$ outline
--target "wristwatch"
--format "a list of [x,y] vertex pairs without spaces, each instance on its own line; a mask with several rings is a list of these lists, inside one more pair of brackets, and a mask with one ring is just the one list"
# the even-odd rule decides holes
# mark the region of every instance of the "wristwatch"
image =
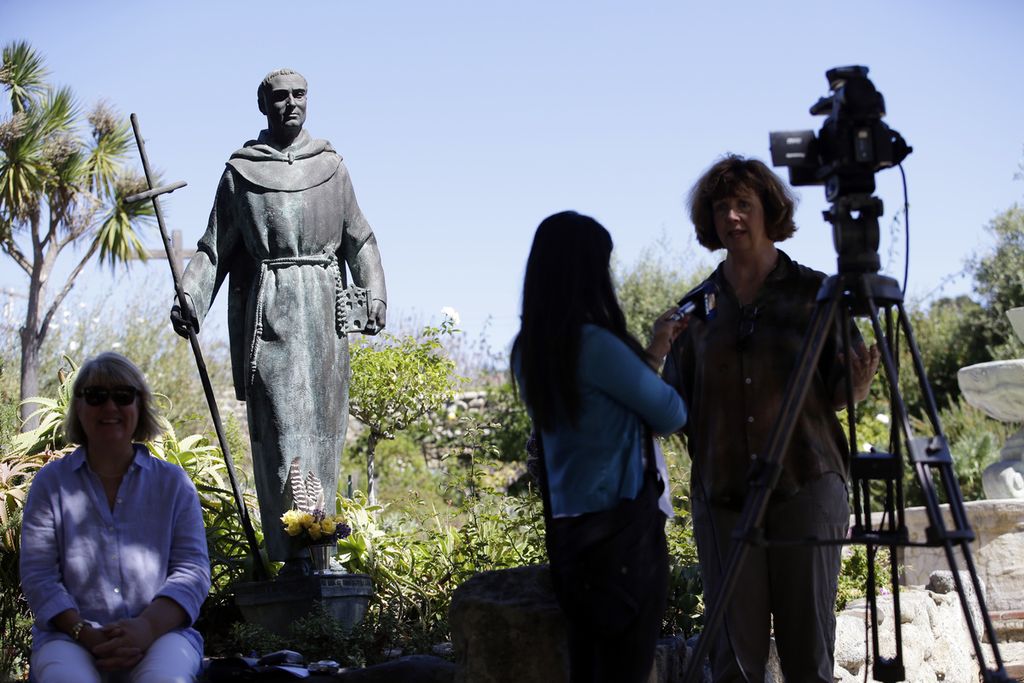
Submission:
[[75,624],[71,627],[70,634],[74,641],[78,641],[82,630],[86,625],[86,621],[81,620]]

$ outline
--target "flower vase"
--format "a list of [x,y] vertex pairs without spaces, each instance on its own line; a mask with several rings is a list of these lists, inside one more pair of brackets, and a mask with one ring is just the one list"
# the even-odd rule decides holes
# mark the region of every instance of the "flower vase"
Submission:
[[319,544],[308,546],[313,567],[313,575],[331,574],[330,560],[334,556],[337,547],[336,543],[328,543],[326,544]]

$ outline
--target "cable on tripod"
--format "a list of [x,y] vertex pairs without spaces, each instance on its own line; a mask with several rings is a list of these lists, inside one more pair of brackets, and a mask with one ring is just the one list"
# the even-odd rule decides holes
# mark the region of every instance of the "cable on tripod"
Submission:
[[902,292],[905,298],[907,288],[909,269],[910,238],[909,221],[909,206],[907,182],[904,170],[901,163],[897,165],[901,174],[904,203],[904,207],[903,211],[905,226],[905,255],[904,274]]

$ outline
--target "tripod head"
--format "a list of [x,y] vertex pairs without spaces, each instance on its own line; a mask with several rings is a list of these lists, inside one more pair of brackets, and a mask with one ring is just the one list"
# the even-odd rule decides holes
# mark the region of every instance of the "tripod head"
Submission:
[[823,212],[824,219],[833,225],[833,242],[838,255],[838,274],[857,273],[877,273],[880,268],[880,259],[878,254],[879,240],[879,227],[878,218],[883,214],[883,202],[872,195],[858,194],[839,197],[833,201],[829,210]]

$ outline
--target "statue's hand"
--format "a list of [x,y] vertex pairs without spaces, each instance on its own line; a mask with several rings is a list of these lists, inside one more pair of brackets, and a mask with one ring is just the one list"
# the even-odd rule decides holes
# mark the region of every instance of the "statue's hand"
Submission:
[[198,334],[200,326],[191,297],[186,292],[185,297],[184,313],[180,304],[176,296],[175,303],[170,310],[170,319],[175,332],[184,338],[189,338],[190,334],[190,330]]
[[378,299],[374,299],[370,304],[368,311],[369,314],[367,323],[363,334],[371,335],[375,335],[381,331],[385,326],[386,322],[386,303]]

